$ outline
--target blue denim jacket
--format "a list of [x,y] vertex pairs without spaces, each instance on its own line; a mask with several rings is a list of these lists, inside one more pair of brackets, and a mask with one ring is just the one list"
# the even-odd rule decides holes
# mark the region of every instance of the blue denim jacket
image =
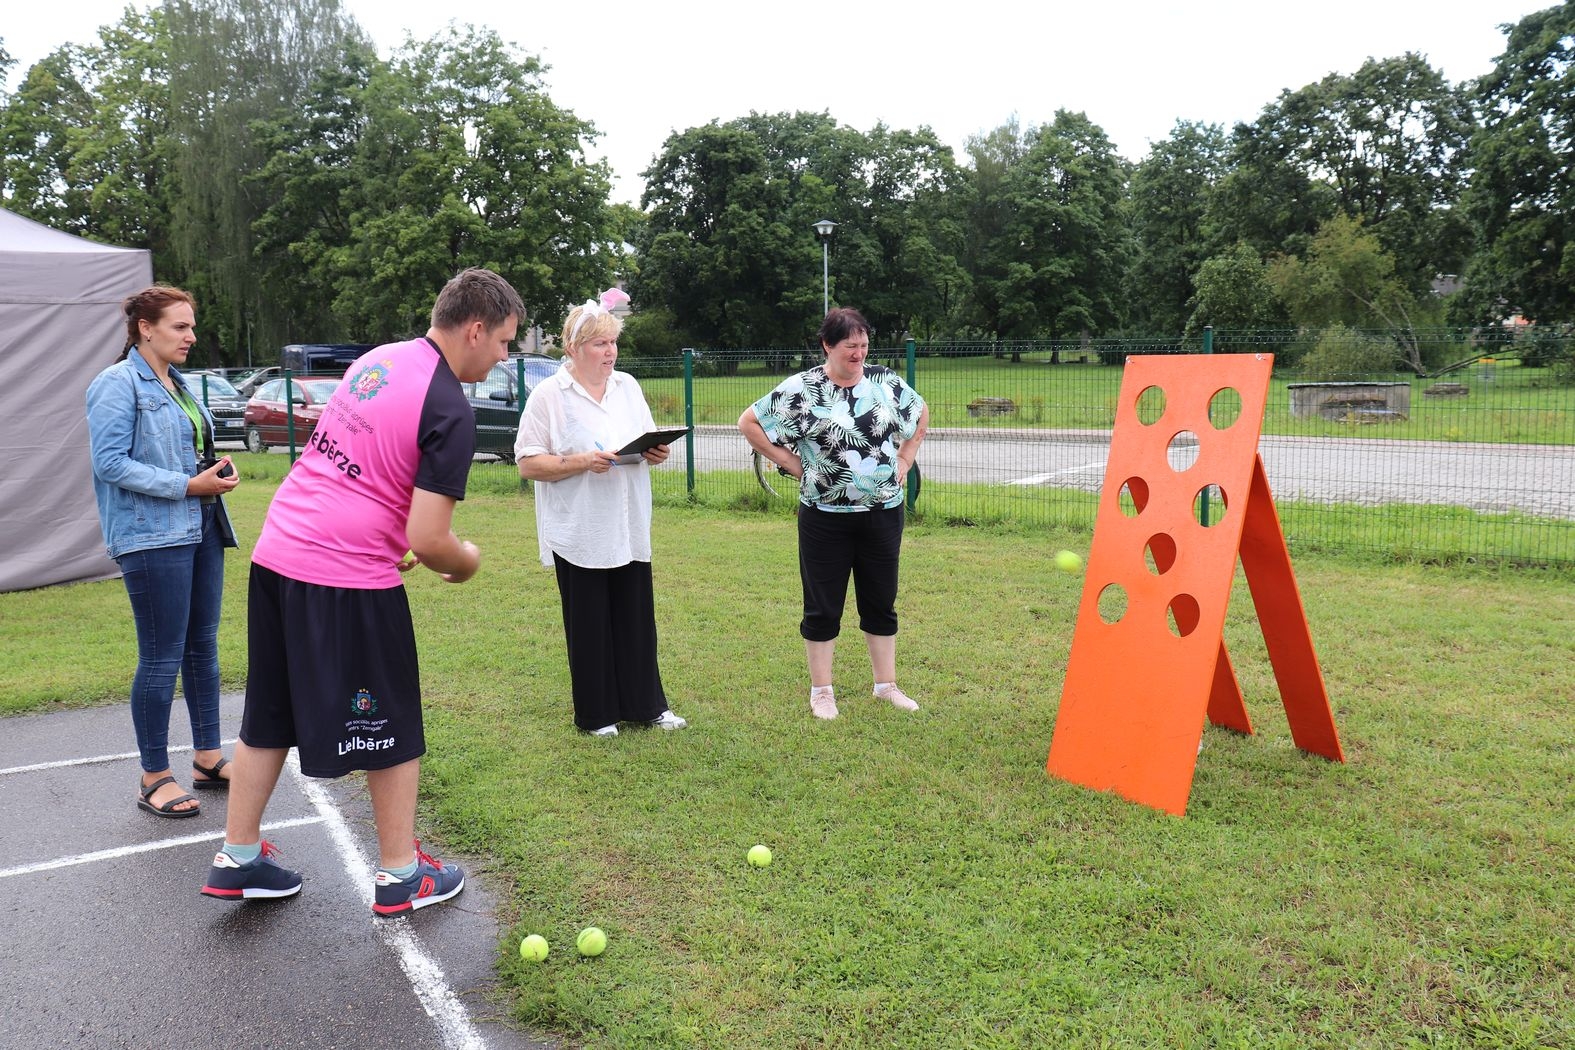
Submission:
[[[202,504],[200,498],[186,496],[187,481],[197,472],[197,451],[190,418],[172,399],[135,346],[124,360],[104,370],[90,383],[86,396],[94,488],[107,555],[114,560],[129,552],[198,543],[202,538]],[[186,383],[173,367],[169,370],[176,382]],[[208,413],[198,396],[194,399],[205,418]]]

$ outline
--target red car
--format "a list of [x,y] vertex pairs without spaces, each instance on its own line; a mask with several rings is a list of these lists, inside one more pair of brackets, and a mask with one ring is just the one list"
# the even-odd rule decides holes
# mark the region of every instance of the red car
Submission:
[[[246,446],[249,452],[262,453],[271,445],[288,445],[290,440],[289,425],[284,403],[286,380],[276,378],[260,386],[247,403],[244,414]],[[291,396],[294,403],[294,440],[297,447],[302,446],[315,427],[317,421],[339,383],[339,379],[291,379]]]

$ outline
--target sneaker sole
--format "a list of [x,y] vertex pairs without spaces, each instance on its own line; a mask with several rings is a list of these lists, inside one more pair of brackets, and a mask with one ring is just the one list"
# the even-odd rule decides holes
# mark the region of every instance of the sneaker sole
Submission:
[[292,896],[300,892],[302,886],[298,884],[291,888],[279,890],[263,888],[225,889],[204,886],[200,892],[216,899],[235,901],[250,899],[279,899]]
[[458,885],[448,892],[444,894],[415,898],[397,905],[382,906],[374,903],[372,909],[375,915],[381,917],[389,917],[399,915],[435,904],[446,902],[459,894],[463,889],[465,884],[462,878]]

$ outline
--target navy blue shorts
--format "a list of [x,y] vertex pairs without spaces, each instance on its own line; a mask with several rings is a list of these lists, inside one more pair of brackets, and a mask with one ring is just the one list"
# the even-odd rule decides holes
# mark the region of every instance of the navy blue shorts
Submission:
[[251,567],[248,612],[249,667],[240,739],[250,747],[271,749],[298,748],[301,772],[314,777],[339,777],[353,770],[387,769],[425,754],[417,649],[404,586],[374,590],[331,587],[296,581],[254,563]]

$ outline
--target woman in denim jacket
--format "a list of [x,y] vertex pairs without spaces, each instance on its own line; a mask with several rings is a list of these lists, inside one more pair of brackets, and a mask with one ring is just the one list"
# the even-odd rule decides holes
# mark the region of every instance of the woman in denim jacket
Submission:
[[153,285],[124,301],[128,343],[120,361],[100,373],[87,388],[87,409],[95,495],[108,555],[119,564],[132,606],[138,639],[138,663],[132,685],[131,710],[143,769],[137,806],[160,817],[196,817],[200,803],[174,780],[168,756],[169,722],[177,673],[182,677],[194,743],[193,780],[197,787],[226,787],[229,781],[220,747],[217,633],[223,588],[223,548],[235,544],[221,496],[239,483],[228,458],[214,459],[212,420],[173,365],[184,363],[194,340],[194,303],[189,293],[170,287]]

